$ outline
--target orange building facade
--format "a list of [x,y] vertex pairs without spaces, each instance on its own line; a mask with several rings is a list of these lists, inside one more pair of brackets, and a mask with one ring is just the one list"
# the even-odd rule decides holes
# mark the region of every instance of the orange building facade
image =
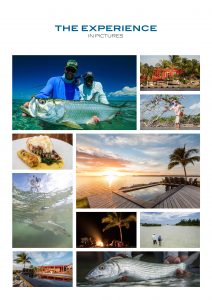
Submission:
[[[156,67],[155,69],[154,67],[153,73],[151,78],[148,78],[149,81],[164,81],[169,79],[173,79],[176,76],[182,75],[184,72],[185,71],[175,68],[164,68]],[[141,82],[145,81],[147,80],[147,76],[141,74]]]

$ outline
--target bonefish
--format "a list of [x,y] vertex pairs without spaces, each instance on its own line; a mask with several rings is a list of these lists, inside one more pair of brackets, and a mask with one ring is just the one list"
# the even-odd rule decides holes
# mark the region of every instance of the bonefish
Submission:
[[99,283],[113,282],[120,279],[125,277],[129,281],[134,281],[134,282],[143,280],[158,279],[173,276],[175,276],[178,269],[186,270],[187,266],[197,259],[200,253],[196,252],[190,256],[187,260],[181,263],[177,264],[171,264],[151,263],[138,260],[140,259],[140,255],[133,258],[114,257],[101,264],[89,272],[85,278],[89,281]]

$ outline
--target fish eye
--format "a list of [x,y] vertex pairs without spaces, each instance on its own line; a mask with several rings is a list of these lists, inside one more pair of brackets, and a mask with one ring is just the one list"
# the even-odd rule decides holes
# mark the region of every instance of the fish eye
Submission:
[[106,268],[102,265],[100,266],[99,267],[100,270],[104,270]]
[[40,99],[38,100],[40,104],[45,104],[47,102],[43,99]]

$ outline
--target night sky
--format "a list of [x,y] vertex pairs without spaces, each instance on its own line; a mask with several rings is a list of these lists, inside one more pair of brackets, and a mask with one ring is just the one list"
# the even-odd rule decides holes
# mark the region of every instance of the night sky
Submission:
[[110,99],[127,97],[135,100],[135,95],[132,94],[132,89],[136,91],[136,56],[125,55],[121,56],[104,56],[100,55],[98,56],[86,55],[77,56],[73,55],[59,56],[52,55],[46,56],[30,56],[13,56],[13,99],[27,99],[42,89],[45,85],[48,79],[55,76],[63,75],[66,62],[70,59],[74,59],[78,61],[78,71],[76,76],[82,75],[88,71],[92,71],[96,81],[100,81],[109,100]]
[[[107,216],[107,213],[103,212],[92,212],[94,213],[86,212],[79,213],[77,213],[77,247],[79,247],[81,238],[84,237],[91,237],[91,236],[98,240],[107,241],[107,240],[110,242],[115,239],[116,240],[120,240],[119,230],[117,226],[108,230],[102,233],[102,229],[109,223],[106,223],[102,224],[101,221],[102,218]],[[136,222],[130,222],[130,226],[129,229],[122,227],[123,241],[128,243],[130,248],[131,247],[135,247],[136,245]],[[133,212],[128,213],[122,212],[122,217],[125,218],[130,215],[136,213],[131,213]]]

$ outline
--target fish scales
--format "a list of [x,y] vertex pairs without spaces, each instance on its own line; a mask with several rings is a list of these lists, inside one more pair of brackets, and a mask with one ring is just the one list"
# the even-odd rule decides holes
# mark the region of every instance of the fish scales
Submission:
[[67,101],[65,104],[65,109],[64,120],[68,120],[71,119],[76,121],[80,124],[86,124],[93,116],[97,116],[103,121],[104,121],[115,115],[118,110],[108,105],[98,103],[91,101],[93,102],[87,101]]
[[74,128],[79,129],[83,129],[80,125],[93,123],[93,116],[99,117],[100,121],[105,121],[113,119],[121,110],[126,104],[126,103],[119,106],[115,106],[109,105],[104,104],[93,101],[76,101],[72,100],[50,99],[38,99],[34,97],[29,101],[29,107],[27,108],[23,106],[20,107],[23,112],[33,117],[52,124],[63,125]]
[[185,270],[194,261],[199,257],[199,252],[195,252],[186,259],[185,261],[178,264],[170,264],[152,263],[146,262],[139,260],[141,254],[133,258],[113,257],[98,266],[89,272],[85,278],[90,281],[95,282],[114,282],[119,279],[126,278],[130,281],[138,281],[156,279],[162,279],[162,278],[175,276],[177,269]]
[[164,264],[150,263],[136,260],[128,259],[119,259],[115,261],[119,266],[123,273],[127,276],[135,280],[146,280],[158,278],[162,278],[171,276],[175,275],[177,269],[179,268],[184,270],[185,268],[185,264],[181,263],[182,264]]

